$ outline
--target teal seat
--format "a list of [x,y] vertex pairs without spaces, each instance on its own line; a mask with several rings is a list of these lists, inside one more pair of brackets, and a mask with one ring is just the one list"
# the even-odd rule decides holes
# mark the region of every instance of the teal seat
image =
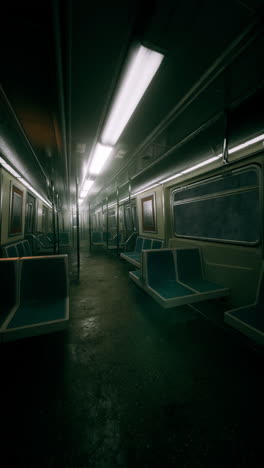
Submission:
[[18,242],[16,245],[17,250],[19,258],[20,257],[24,257],[26,254],[25,248],[24,247],[24,243],[22,242]]
[[202,293],[223,289],[222,286],[204,279],[202,270],[202,266],[201,261],[200,252],[198,248],[191,248],[189,249],[177,249],[177,265],[178,277],[179,281],[196,291]]
[[145,240],[141,237],[137,237],[135,249],[136,252],[141,252],[143,245],[143,240]]
[[143,242],[143,246],[142,249],[147,250],[152,248],[152,239],[145,238]]
[[19,260],[20,272],[20,293],[19,302],[14,312],[5,321],[2,328],[2,336],[4,341],[11,341],[16,339],[64,329],[67,323],[69,316],[68,271],[67,255],[52,256],[23,258]]
[[6,247],[5,246],[6,256],[6,257],[11,258],[15,258],[19,256],[16,246],[17,245],[11,245]]
[[147,259],[147,278],[148,286],[155,290],[159,295],[166,299],[188,295],[193,294],[193,291],[184,286],[183,286],[176,281],[176,276],[174,258],[172,250],[159,250],[161,251],[148,252]]
[[23,242],[25,254],[25,256],[32,256],[32,253],[29,242],[27,241],[29,240],[24,240]]
[[103,243],[103,235],[101,231],[93,231],[91,234],[91,238],[92,244],[97,245],[102,245]]
[[65,318],[66,297],[61,299],[53,301],[54,300],[46,300],[45,303],[42,299],[39,301],[30,301],[26,302],[19,306],[14,316],[9,323],[7,328],[10,329],[20,327],[29,326],[46,322],[49,322],[57,320],[61,320]]
[[141,236],[137,237],[135,249],[133,252],[125,252],[120,255],[124,259],[138,268],[140,268],[141,264],[141,252],[144,250],[151,250],[153,247],[153,243],[155,247],[155,249],[159,249],[163,246],[163,241],[151,239],[152,238],[148,238],[140,237]]
[[[130,277],[134,282],[148,293],[161,305],[165,308],[169,308],[181,305],[214,298],[228,294],[228,289],[220,287],[204,279],[202,275],[200,256],[197,257],[198,249],[192,249],[191,255],[189,255],[189,249],[186,249],[186,264],[183,264],[182,274],[179,276],[178,259],[178,253],[182,253],[181,249],[154,249],[142,251],[143,259],[141,269],[139,275],[135,275],[135,272],[130,272]],[[193,276],[188,279],[188,270],[193,264]],[[180,255],[180,266],[184,259],[183,255]],[[195,284],[197,289],[193,288]]]
[[162,248],[163,244],[163,241],[159,240],[157,240],[153,239],[152,243],[152,247],[150,248],[154,249],[158,249]]

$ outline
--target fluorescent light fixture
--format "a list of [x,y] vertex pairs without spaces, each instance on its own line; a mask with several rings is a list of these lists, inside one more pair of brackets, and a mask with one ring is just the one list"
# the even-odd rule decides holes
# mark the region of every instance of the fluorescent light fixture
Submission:
[[143,46],[139,46],[135,52],[126,70],[117,93],[114,99],[110,113],[102,133],[101,140],[104,144],[106,144],[114,146],[135,110],[162,62],[164,55],[149,49]]
[[15,177],[18,178],[20,177],[19,173],[12,168],[13,167],[9,165],[6,161],[1,158],[0,162],[1,164],[4,168],[6,170],[10,173]]
[[112,146],[108,146],[97,143],[92,159],[91,165],[90,166],[89,171],[91,174],[98,175],[101,171],[105,163],[113,149]]
[[209,164],[216,161],[220,158],[221,155],[218,155],[202,162],[183,171],[181,171],[181,174],[185,174],[193,171],[199,168]]
[[94,183],[94,180],[87,180],[84,182],[83,189],[83,190],[88,191],[89,191],[89,190]]
[[3,167],[3,168],[17,179],[26,187],[40,199],[48,206],[52,209],[52,205],[47,201],[21,176],[18,172],[13,169],[11,165],[9,165],[1,156],[0,158],[0,163]]
[[120,200],[119,199],[119,204],[129,200],[129,197],[126,197],[124,198]]
[[88,190],[82,190],[80,194],[80,199],[84,199],[87,195],[88,194]]
[[24,185],[33,193],[39,198],[48,206],[51,208],[52,208],[52,205],[41,196],[27,181],[20,177],[19,176],[19,181]]
[[162,182],[151,185],[153,186],[147,187],[144,189],[140,191],[135,193],[135,194],[132,195],[135,196],[136,196],[148,191],[160,185],[161,183]]
[[245,142],[239,145],[228,150],[228,153],[231,154],[247,147],[261,141],[264,141],[264,134],[259,135],[259,136]]
[[178,173],[168,178],[161,181],[161,183],[165,183],[181,176],[183,174],[181,173],[182,172]]
[[78,202],[79,206],[83,203],[84,199],[79,198]]

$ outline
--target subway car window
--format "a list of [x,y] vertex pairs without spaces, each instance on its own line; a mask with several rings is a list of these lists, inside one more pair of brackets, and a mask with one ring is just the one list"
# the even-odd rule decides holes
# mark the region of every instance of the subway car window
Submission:
[[36,199],[32,196],[29,194],[27,194],[26,206],[25,221],[25,232],[27,233],[34,232],[35,218],[35,213]]
[[133,224],[131,213],[131,209],[130,205],[126,205],[125,208],[124,216],[126,229],[129,232],[133,230]]
[[246,245],[254,245],[260,242],[260,205],[259,184],[260,172],[258,168],[251,168],[236,172],[229,172],[218,178],[212,180],[201,182],[196,185],[174,191],[173,200],[174,230],[176,236],[182,237],[238,243]]

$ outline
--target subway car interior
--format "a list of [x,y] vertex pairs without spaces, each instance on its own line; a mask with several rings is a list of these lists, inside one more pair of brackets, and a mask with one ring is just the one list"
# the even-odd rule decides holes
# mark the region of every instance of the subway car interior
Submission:
[[12,1],[1,6],[0,171],[0,285],[1,461],[3,468],[59,467],[72,468],[152,467],[255,468],[263,467],[263,443],[264,247],[263,243],[264,161],[264,0],[168,0],[102,1],[98,4],[82,0]]

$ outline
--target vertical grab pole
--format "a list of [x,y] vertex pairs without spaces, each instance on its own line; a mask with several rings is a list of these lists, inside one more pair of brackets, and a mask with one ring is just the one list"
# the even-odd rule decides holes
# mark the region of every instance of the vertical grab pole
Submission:
[[[132,211],[131,196],[131,179],[129,175],[129,180],[128,191],[129,199],[130,215],[130,219],[132,227],[132,231],[134,232],[135,228],[134,224]],[[129,235],[131,235],[130,233]]]
[[224,112],[224,132],[223,151],[222,155],[223,154],[222,158],[223,160],[223,164],[228,164],[228,155],[229,137],[229,112],[227,108],[226,108]]
[[54,185],[52,181],[52,217],[53,235],[53,254],[56,255],[56,228],[55,211],[55,202],[54,189]]
[[118,256],[119,252],[119,236],[120,230],[119,221],[119,190],[118,185],[116,190],[117,204],[117,214],[116,218],[117,230],[116,228],[117,234],[117,248],[116,250]]
[[56,195],[56,205],[57,211],[56,215],[57,223],[57,252],[59,255],[60,250],[60,246],[59,231],[59,213],[58,211],[59,207],[58,192]]
[[108,196],[106,199],[106,232],[107,230],[106,235],[107,233],[106,238],[106,249],[108,250],[109,237],[108,234],[109,226],[108,211]]
[[89,201],[88,210],[89,210],[88,215],[89,231],[88,230],[89,242],[89,251],[91,252],[92,245],[91,234],[91,210],[90,203]]
[[76,178],[76,226],[77,250],[77,279],[79,282],[80,276],[80,244],[79,225],[79,202],[78,204],[79,197],[79,193],[78,178]]

